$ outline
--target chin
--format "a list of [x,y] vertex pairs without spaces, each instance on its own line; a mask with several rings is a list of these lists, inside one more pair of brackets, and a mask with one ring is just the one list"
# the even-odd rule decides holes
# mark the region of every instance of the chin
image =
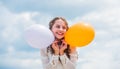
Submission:
[[64,38],[65,37],[60,37],[62,38],[55,38],[59,40],[60,40]]

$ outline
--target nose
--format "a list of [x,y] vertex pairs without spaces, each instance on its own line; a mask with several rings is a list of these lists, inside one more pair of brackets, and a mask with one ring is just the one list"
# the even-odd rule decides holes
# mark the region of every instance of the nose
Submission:
[[63,31],[63,28],[61,27],[58,29],[61,31]]

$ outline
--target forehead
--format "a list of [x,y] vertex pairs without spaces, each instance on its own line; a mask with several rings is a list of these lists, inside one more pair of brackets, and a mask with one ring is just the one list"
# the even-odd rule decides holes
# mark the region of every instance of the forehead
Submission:
[[66,26],[66,24],[63,20],[59,19],[55,21],[54,25],[59,25]]

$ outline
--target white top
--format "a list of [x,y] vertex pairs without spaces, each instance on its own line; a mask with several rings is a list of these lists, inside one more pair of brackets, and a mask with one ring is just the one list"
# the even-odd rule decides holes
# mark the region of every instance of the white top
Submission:
[[[42,49],[40,50],[41,56],[43,58],[41,58],[43,66],[43,69],[76,69],[76,65],[78,57],[78,56],[77,52],[70,54],[70,59],[68,58],[66,54],[62,55],[61,56],[52,54],[49,52],[47,52],[47,47],[46,49]],[[62,61],[59,61],[60,60]]]

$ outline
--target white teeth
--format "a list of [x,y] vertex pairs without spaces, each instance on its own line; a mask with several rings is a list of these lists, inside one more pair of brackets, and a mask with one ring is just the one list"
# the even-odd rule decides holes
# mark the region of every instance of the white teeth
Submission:
[[61,35],[63,33],[57,33]]
[[56,34],[61,35],[64,33],[59,33],[59,32]]

